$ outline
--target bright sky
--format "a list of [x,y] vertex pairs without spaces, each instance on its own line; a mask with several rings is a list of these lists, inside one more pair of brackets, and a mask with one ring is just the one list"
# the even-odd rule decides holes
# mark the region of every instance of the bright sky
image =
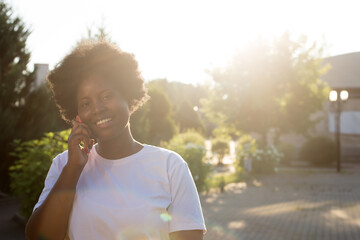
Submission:
[[145,79],[150,80],[158,78],[166,78],[171,81],[181,81],[187,83],[203,83],[211,79],[205,70],[224,66],[242,45],[260,35],[269,38],[273,36],[280,35],[287,29],[295,38],[301,34],[307,35],[310,40],[326,43],[327,47],[326,55],[335,55],[352,52],[360,51],[360,33],[359,29],[360,17],[360,0],[343,0],[339,1],[325,0],[220,0],[216,1],[206,0],[63,0],[6,0],[13,8],[16,15],[20,16],[32,31],[28,41],[28,47],[32,55],[31,63],[49,63],[51,68],[67,54],[79,39],[87,36],[87,29],[92,26],[94,30],[103,23],[111,37],[124,51],[134,53]]

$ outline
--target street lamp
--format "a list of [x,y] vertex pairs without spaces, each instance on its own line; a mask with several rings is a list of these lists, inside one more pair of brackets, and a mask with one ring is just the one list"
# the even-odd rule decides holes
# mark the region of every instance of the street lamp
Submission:
[[340,172],[341,168],[341,154],[340,135],[341,131],[340,130],[340,122],[341,110],[342,112],[341,106],[342,102],[345,102],[349,97],[349,92],[345,90],[341,90],[340,93],[340,97],[338,98],[339,93],[335,90],[331,90],[329,94],[329,100],[332,102],[336,102],[336,112],[335,121],[336,127],[335,134],[337,153],[337,172]]

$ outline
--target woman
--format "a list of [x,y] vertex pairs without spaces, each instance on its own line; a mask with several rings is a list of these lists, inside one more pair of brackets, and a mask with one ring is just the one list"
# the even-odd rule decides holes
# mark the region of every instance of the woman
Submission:
[[203,234],[206,230],[197,191],[186,163],[179,155],[171,151],[153,146],[142,144],[133,139],[130,129],[129,120],[132,113],[148,99],[144,83],[133,56],[120,50],[112,44],[105,42],[97,42],[87,43],[83,42],[74,49],[48,76],[53,95],[62,116],[65,120],[74,123],[68,142],[68,150],[55,157],[48,173],[43,191],[26,226],[26,234],[29,239],[119,239],[123,240],[164,239],[178,240],[182,239],[203,240]]

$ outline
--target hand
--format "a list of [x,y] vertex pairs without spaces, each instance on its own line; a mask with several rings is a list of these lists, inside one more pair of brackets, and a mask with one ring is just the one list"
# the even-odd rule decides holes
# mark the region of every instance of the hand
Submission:
[[[94,139],[90,139],[91,132],[88,126],[85,124],[81,122],[80,118],[77,117],[76,121],[73,122],[73,127],[68,139],[68,151],[69,157],[68,164],[74,164],[77,166],[84,167],[87,162],[88,158],[88,154],[93,146],[94,144]],[[82,142],[84,146],[84,147],[79,146]]]

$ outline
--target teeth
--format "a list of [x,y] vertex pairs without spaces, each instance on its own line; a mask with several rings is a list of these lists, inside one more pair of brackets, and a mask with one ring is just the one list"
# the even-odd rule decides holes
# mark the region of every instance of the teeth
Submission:
[[96,123],[97,127],[98,126],[107,122],[111,121],[113,119],[109,118],[105,118],[107,119],[103,119],[97,122]]

